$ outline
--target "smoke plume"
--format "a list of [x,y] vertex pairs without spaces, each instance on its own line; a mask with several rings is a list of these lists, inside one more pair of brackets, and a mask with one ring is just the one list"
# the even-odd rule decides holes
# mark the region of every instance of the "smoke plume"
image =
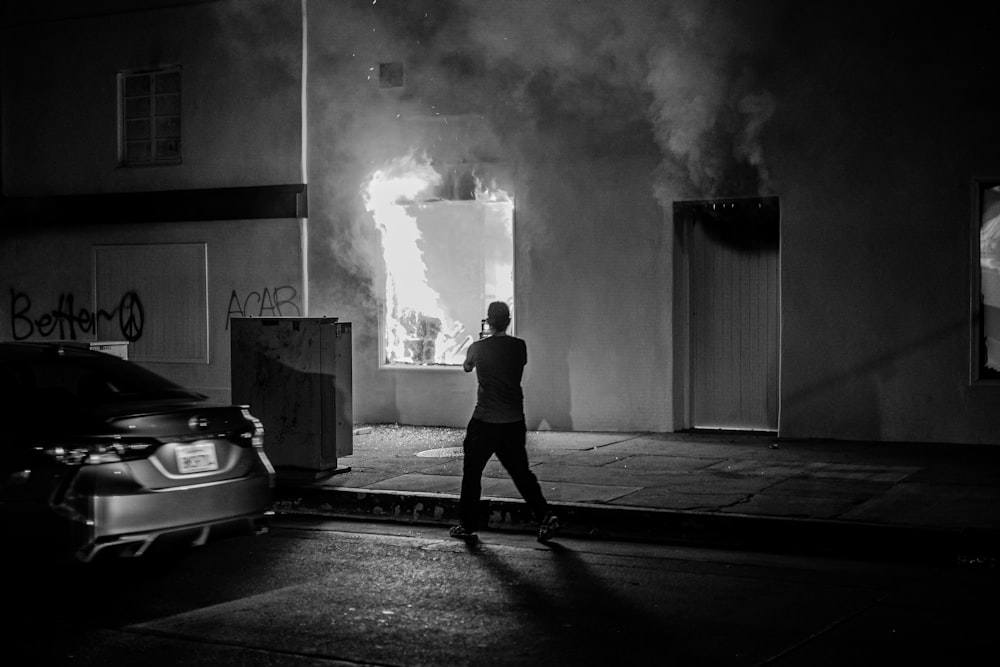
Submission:
[[[667,211],[674,199],[765,194],[769,192],[767,159],[761,139],[777,103],[773,94],[759,84],[757,66],[782,0],[749,3],[732,0],[356,0],[332,3],[305,2],[310,173],[323,176],[323,182],[310,181],[310,217],[332,221],[328,250],[336,256],[346,284],[370,284],[378,246],[361,195],[366,178],[389,161],[417,147],[429,150],[439,164],[503,161],[515,163],[527,153],[544,156],[555,146],[612,155],[615,151],[658,153],[660,161],[653,194]],[[218,4],[222,27],[230,20],[229,36],[245,36],[234,52],[261,59],[259,46],[267,44],[268,27],[288,22],[292,4],[254,0]],[[296,77],[299,65],[284,56],[268,61],[277,68],[286,62]],[[400,80],[387,86],[381,66],[389,64]]]

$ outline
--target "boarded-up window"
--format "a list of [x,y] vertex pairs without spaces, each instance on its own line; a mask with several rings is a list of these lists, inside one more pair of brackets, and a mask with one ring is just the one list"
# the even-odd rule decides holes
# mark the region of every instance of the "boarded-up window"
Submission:
[[208,363],[207,246],[203,243],[163,244],[94,246],[93,255],[97,339],[102,340],[130,340],[129,359],[138,361],[194,363]]

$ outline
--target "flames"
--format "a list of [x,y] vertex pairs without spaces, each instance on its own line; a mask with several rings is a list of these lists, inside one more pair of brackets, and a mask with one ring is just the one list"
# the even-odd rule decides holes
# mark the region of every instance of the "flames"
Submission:
[[[384,362],[390,364],[419,365],[458,365],[464,360],[466,349],[477,335],[486,299],[494,299],[498,290],[512,294],[512,260],[498,263],[487,257],[477,257],[484,246],[494,247],[493,239],[481,242],[475,230],[490,227],[503,229],[508,239],[512,238],[512,200],[506,192],[487,187],[476,178],[474,201],[449,201],[438,196],[442,188],[447,188],[446,178],[436,170],[426,155],[413,153],[393,160],[372,174],[363,190],[365,205],[380,233],[385,272],[383,315]],[[438,280],[445,276],[449,304],[428,279],[427,255],[436,242],[436,257],[446,256],[445,267],[435,267]],[[421,229],[420,220],[429,220],[441,230],[435,240],[427,239]],[[470,284],[483,285],[476,298],[458,292],[470,289]],[[478,267],[478,274],[468,274],[469,266]]]

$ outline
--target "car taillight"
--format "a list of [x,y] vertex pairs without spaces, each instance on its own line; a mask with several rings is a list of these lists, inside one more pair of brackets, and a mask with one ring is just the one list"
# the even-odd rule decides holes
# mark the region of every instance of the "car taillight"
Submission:
[[252,428],[241,433],[239,437],[250,440],[252,446],[262,448],[264,444],[264,430],[262,422],[251,414],[247,408],[241,408],[242,414],[245,419],[251,423]]
[[102,441],[69,444],[51,445],[35,448],[60,463],[67,465],[89,465],[125,461],[147,457],[152,443],[143,442]]

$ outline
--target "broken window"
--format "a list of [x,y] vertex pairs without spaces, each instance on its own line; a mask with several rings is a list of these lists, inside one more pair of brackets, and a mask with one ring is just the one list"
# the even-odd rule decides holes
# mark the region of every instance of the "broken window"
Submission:
[[384,284],[380,316],[381,364],[398,367],[461,366],[469,345],[478,338],[488,303],[501,300],[513,306],[513,200],[507,192],[488,186],[472,167],[446,168],[409,155],[374,173],[365,191],[367,206],[380,233]]

